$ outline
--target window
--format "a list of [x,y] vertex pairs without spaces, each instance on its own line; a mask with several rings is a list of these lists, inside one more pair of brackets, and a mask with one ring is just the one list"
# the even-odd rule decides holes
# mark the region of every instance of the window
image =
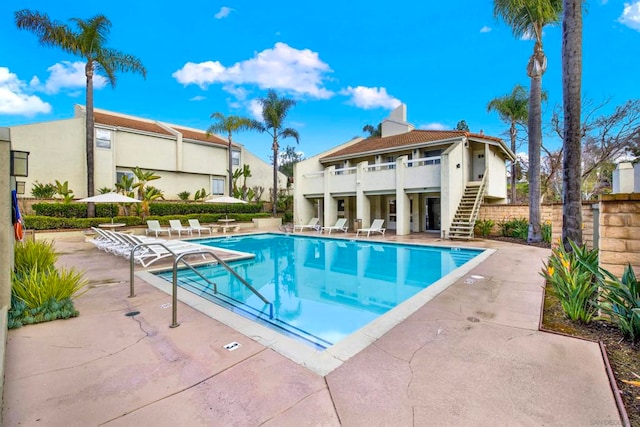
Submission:
[[[388,156],[386,159],[387,164],[388,163],[392,163],[395,162],[396,158],[392,156]],[[388,165],[388,169],[395,169],[395,164],[391,164],[393,165]]]
[[212,186],[211,193],[214,195],[223,195],[224,193],[224,179],[216,178],[212,178]]
[[133,182],[134,178],[134,176],[133,172],[129,171],[116,171],[116,183],[120,183],[121,182],[123,177],[125,176],[129,178],[130,182]]
[[[440,157],[442,154],[443,150],[439,149],[437,150],[432,150],[424,151],[423,153],[423,157],[426,158]],[[432,159],[425,161],[424,165],[440,164],[442,159],[438,158],[436,159]]]
[[95,129],[95,143],[96,147],[101,148],[110,149],[111,147],[112,132],[110,130],[102,129]]
[[232,164],[235,166],[239,166],[240,164],[240,151],[236,150],[232,150]]

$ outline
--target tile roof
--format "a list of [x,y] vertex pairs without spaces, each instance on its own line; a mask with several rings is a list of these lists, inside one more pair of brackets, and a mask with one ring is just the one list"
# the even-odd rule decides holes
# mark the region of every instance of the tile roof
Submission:
[[153,122],[149,121],[137,120],[130,118],[114,115],[102,113],[103,112],[94,111],[94,122],[115,127],[120,127],[138,130],[165,135],[172,135],[172,134],[160,126]]
[[[136,120],[135,118],[103,113],[105,112],[94,111],[94,119],[96,123],[102,124],[110,126],[119,127],[170,136],[175,136],[171,132],[154,122],[146,120]],[[207,137],[206,132],[182,128],[167,124],[163,124],[183,134],[183,138],[199,141],[227,145],[227,141],[214,135]]]
[[464,131],[451,130],[447,131],[433,130],[412,130],[412,131],[396,135],[384,137],[376,137],[368,138],[323,157],[319,160],[325,161],[340,157],[356,155],[383,150],[392,151],[408,146],[424,143],[428,143],[455,138],[460,138],[465,136],[473,138],[478,138],[500,142],[499,138],[489,136],[482,134],[471,133]]

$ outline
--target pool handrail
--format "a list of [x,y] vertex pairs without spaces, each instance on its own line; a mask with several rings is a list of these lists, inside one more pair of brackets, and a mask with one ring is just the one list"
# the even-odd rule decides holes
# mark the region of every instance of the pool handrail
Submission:
[[214,293],[217,293],[217,284],[211,281],[205,277],[186,261],[182,258],[188,255],[209,254],[221,265],[234,276],[247,288],[269,306],[269,317],[273,320],[273,303],[269,301],[258,291],[254,288],[224,261],[220,257],[210,250],[196,248],[192,251],[182,252],[178,255],[161,242],[148,242],[135,245],[131,250],[130,265],[130,293],[129,298],[135,297],[134,282],[134,275],[135,263],[134,255],[136,250],[140,247],[145,247],[153,245],[162,247],[171,253],[174,257],[173,267],[172,294],[172,323],[169,327],[174,328],[179,326],[177,319],[177,267],[180,261],[187,267],[196,274],[214,287]]

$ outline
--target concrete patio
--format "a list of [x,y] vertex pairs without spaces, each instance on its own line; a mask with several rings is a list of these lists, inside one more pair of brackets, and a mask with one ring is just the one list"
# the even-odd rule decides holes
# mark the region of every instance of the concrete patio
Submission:
[[[620,421],[598,344],[537,331],[542,295],[541,261],[550,254],[547,249],[482,240],[455,245],[494,248],[495,253],[413,314],[324,377],[181,302],[178,307],[181,327],[171,329],[171,296],[137,278],[135,298],[129,298],[129,261],[99,251],[79,233],[52,234],[61,256],[59,264],[84,269],[93,289],[76,301],[79,318],[24,327],[8,332],[3,414],[5,426],[130,426],[197,426],[493,426],[497,425],[544,426],[618,425]],[[385,239],[442,245],[452,244],[424,233],[404,238],[389,236]],[[222,347],[235,340],[242,346],[231,352]],[[138,316],[124,316],[131,311],[139,311]]]

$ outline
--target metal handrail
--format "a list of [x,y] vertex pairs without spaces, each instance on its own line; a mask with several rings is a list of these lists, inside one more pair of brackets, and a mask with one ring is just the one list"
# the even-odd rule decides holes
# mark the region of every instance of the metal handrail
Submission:
[[141,247],[156,246],[160,246],[169,252],[174,256],[172,282],[172,304],[173,308],[171,329],[179,326],[177,319],[177,267],[179,262],[182,261],[184,265],[214,287],[214,293],[217,294],[217,284],[211,281],[205,277],[186,261],[182,258],[188,255],[209,254],[221,265],[234,276],[247,288],[269,306],[269,313],[270,319],[273,319],[274,313],[273,303],[269,301],[258,291],[253,287],[215,253],[209,250],[198,249],[177,254],[164,244],[159,242],[151,242],[149,243],[141,243],[136,245],[131,249],[130,264],[130,298],[135,297],[134,282],[134,276],[135,262],[134,255],[136,250]]

